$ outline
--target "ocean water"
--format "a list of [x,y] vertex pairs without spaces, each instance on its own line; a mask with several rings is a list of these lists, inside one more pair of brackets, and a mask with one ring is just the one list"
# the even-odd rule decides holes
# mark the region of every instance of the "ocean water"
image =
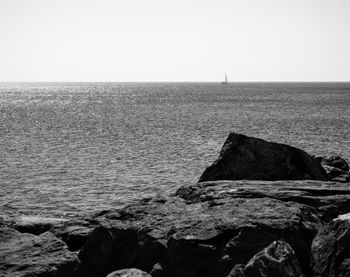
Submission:
[[133,200],[157,194],[174,192],[179,186],[197,181],[203,170],[215,160],[229,132],[233,131],[302,148],[311,154],[320,155],[338,154],[350,159],[350,83],[235,83],[225,86],[213,83],[21,83],[14,84],[2,83],[0,90],[0,216],[37,216],[69,218],[123,205]]

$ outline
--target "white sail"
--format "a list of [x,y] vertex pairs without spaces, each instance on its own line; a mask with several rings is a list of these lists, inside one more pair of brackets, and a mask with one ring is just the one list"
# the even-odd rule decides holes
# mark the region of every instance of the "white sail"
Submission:
[[225,75],[225,80],[221,83],[224,84],[228,84],[228,80],[226,72]]

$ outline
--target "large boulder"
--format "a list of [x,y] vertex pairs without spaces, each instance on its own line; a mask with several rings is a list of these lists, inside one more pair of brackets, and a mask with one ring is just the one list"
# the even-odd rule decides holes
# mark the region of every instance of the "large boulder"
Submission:
[[206,169],[200,178],[198,182],[218,180],[239,180],[243,179],[250,180],[303,180],[307,179],[312,180],[328,180],[326,173],[319,162],[302,150],[286,145],[267,141],[234,133],[230,133],[220,153],[219,157],[211,166]]
[[262,250],[258,253],[245,265],[236,265],[227,277],[263,277],[267,276],[272,277],[278,277],[282,276],[289,277],[303,277],[304,275],[298,260],[293,250],[289,244],[283,241],[273,241],[269,246]]
[[[350,225],[349,216],[343,216],[338,219],[323,227],[318,233],[313,241],[311,251],[311,261],[313,272],[315,277],[345,277],[350,276]],[[345,221],[341,219],[345,217]]]
[[0,276],[24,276],[63,277],[76,276],[75,270],[79,263],[79,259],[75,253],[69,251],[65,243],[57,238],[51,232],[46,232],[38,236],[26,233],[21,233],[14,229],[6,227],[2,227],[0,231]]

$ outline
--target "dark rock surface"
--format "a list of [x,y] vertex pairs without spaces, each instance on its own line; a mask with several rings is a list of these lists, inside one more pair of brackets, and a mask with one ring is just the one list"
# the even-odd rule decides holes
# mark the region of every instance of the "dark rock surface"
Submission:
[[147,273],[137,269],[124,269],[122,270],[115,271],[107,275],[107,277],[152,277]]
[[89,219],[90,224],[98,226],[91,234],[78,255],[82,262],[80,269],[87,276],[104,276],[110,272],[123,268],[138,268],[147,272],[152,272],[152,276],[227,276],[235,264],[245,264],[257,253],[276,240],[285,241],[293,248],[306,276],[311,276],[311,269],[309,265],[311,243],[317,231],[324,223],[339,215],[350,211],[350,188],[344,184],[315,181],[281,181],[277,182],[261,181],[219,181],[215,182],[206,182],[180,188],[174,197],[147,199],[121,209],[106,212]]
[[336,168],[346,172],[349,171],[349,166],[345,159],[339,156],[331,156],[329,157],[324,157],[321,162],[322,162],[322,164]]
[[345,183],[350,181],[350,173],[337,168],[326,165],[322,165],[325,170],[329,179],[330,180],[338,182],[342,182]]
[[21,233],[14,229],[6,227],[2,227],[0,230],[0,276],[41,276],[64,277],[75,276],[75,268],[79,265],[79,260],[76,254],[69,251],[65,243],[60,240],[51,233],[50,232],[46,232],[38,236],[26,233]]
[[328,180],[326,173],[318,161],[300,149],[286,145],[267,141],[234,133],[230,133],[221,151],[218,159],[209,167],[205,171],[200,178],[198,182],[218,180],[240,180],[244,179],[249,180]]
[[303,277],[304,275],[298,260],[293,250],[290,245],[283,241],[273,241],[269,246],[262,250],[258,253],[245,265],[240,264],[235,266],[228,276],[229,277],[263,277],[267,276],[272,277],[278,277],[282,276],[289,277]]
[[[305,276],[312,276],[315,265],[310,266],[311,245],[317,232],[337,217],[350,212],[350,187],[346,184],[332,182],[314,181],[222,181],[204,182],[182,187],[173,196],[149,198],[116,210],[104,211],[91,217],[62,223],[54,226],[50,229],[55,235],[48,232],[37,236],[12,230],[20,240],[29,237],[33,241],[45,238],[59,244],[63,250],[48,260],[42,259],[42,265],[56,262],[55,267],[59,271],[65,269],[65,276],[104,277],[114,271],[126,268],[136,268],[149,273],[154,277],[195,277],[199,276],[216,277],[226,277],[236,265],[241,271],[249,267],[251,261],[258,261],[252,257],[276,241],[284,241],[292,248]],[[36,252],[35,244],[30,244],[23,250],[16,248],[18,268],[21,263],[36,270],[37,257],[28,256],[26,252]],[[2,272],[12,272],[14,265],[2,255],[1,268]],[[77,258],[60,239],[65,240],[71,249],[80,251]],[[67,258],[69,266],[61,268],[62,256]],[[44,254],[49,247],[43,247],[39,256]],[[49,251],[48,257],[55,252]],[[0,247],[5,247],[2,241]],[[295,264],[294,260],[289,266]]]
[[332,181],[340,182],[345,183],[349,183],[350,181],[350,173],[348,172],[344,173],[342,173],[337,176],[333,178],[332,177]]
[[67,222],[63,224],[57,225],[51,227],[51,231],[58,237],[64,241],[68,246],[71,251],[76,251],[82,248],[82,247],[86,242],[89,236],[96,226],[96,224],[92,223],[87,220],[83,219],[78,219],[80,220],[75,220]]
[[[299,203],[314,208],[318,216],[323,221],[328,222],[340,215],[350,212],[350,185],[333,182],[310,181],[255,181],[241,180],[239,181],[222,181],[204,182],[179,188],[176,194],[182,198],[190,202],[198,202],[211,199],[214,202],[221,198],[228,197],[233,199],[240,198],[257,199],[261,198],[274,199],[294,203]],[[261,208],[264,209],[263,205]]]
[[329,157],[319,157],[317,158],[321,163],[327,174],[329,180],[346,183],[346,182],[350,182],[350,177],[349,166],[345,159],[339,156],[331,156]]
[[311,255],[312,268],[314,276],[331,277],[343,277],[350,276],[350,216],[348,216],[347,220],[336,220],[325,226],[318,232],[312,244]]

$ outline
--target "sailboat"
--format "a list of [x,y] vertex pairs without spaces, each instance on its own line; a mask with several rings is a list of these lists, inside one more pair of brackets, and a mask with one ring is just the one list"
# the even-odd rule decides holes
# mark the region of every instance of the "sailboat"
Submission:
[[225,79],[222,83],[221,81],[221,84],[224,85],[230,84],[228,82],[228,79],[226,73],[225,74]]

